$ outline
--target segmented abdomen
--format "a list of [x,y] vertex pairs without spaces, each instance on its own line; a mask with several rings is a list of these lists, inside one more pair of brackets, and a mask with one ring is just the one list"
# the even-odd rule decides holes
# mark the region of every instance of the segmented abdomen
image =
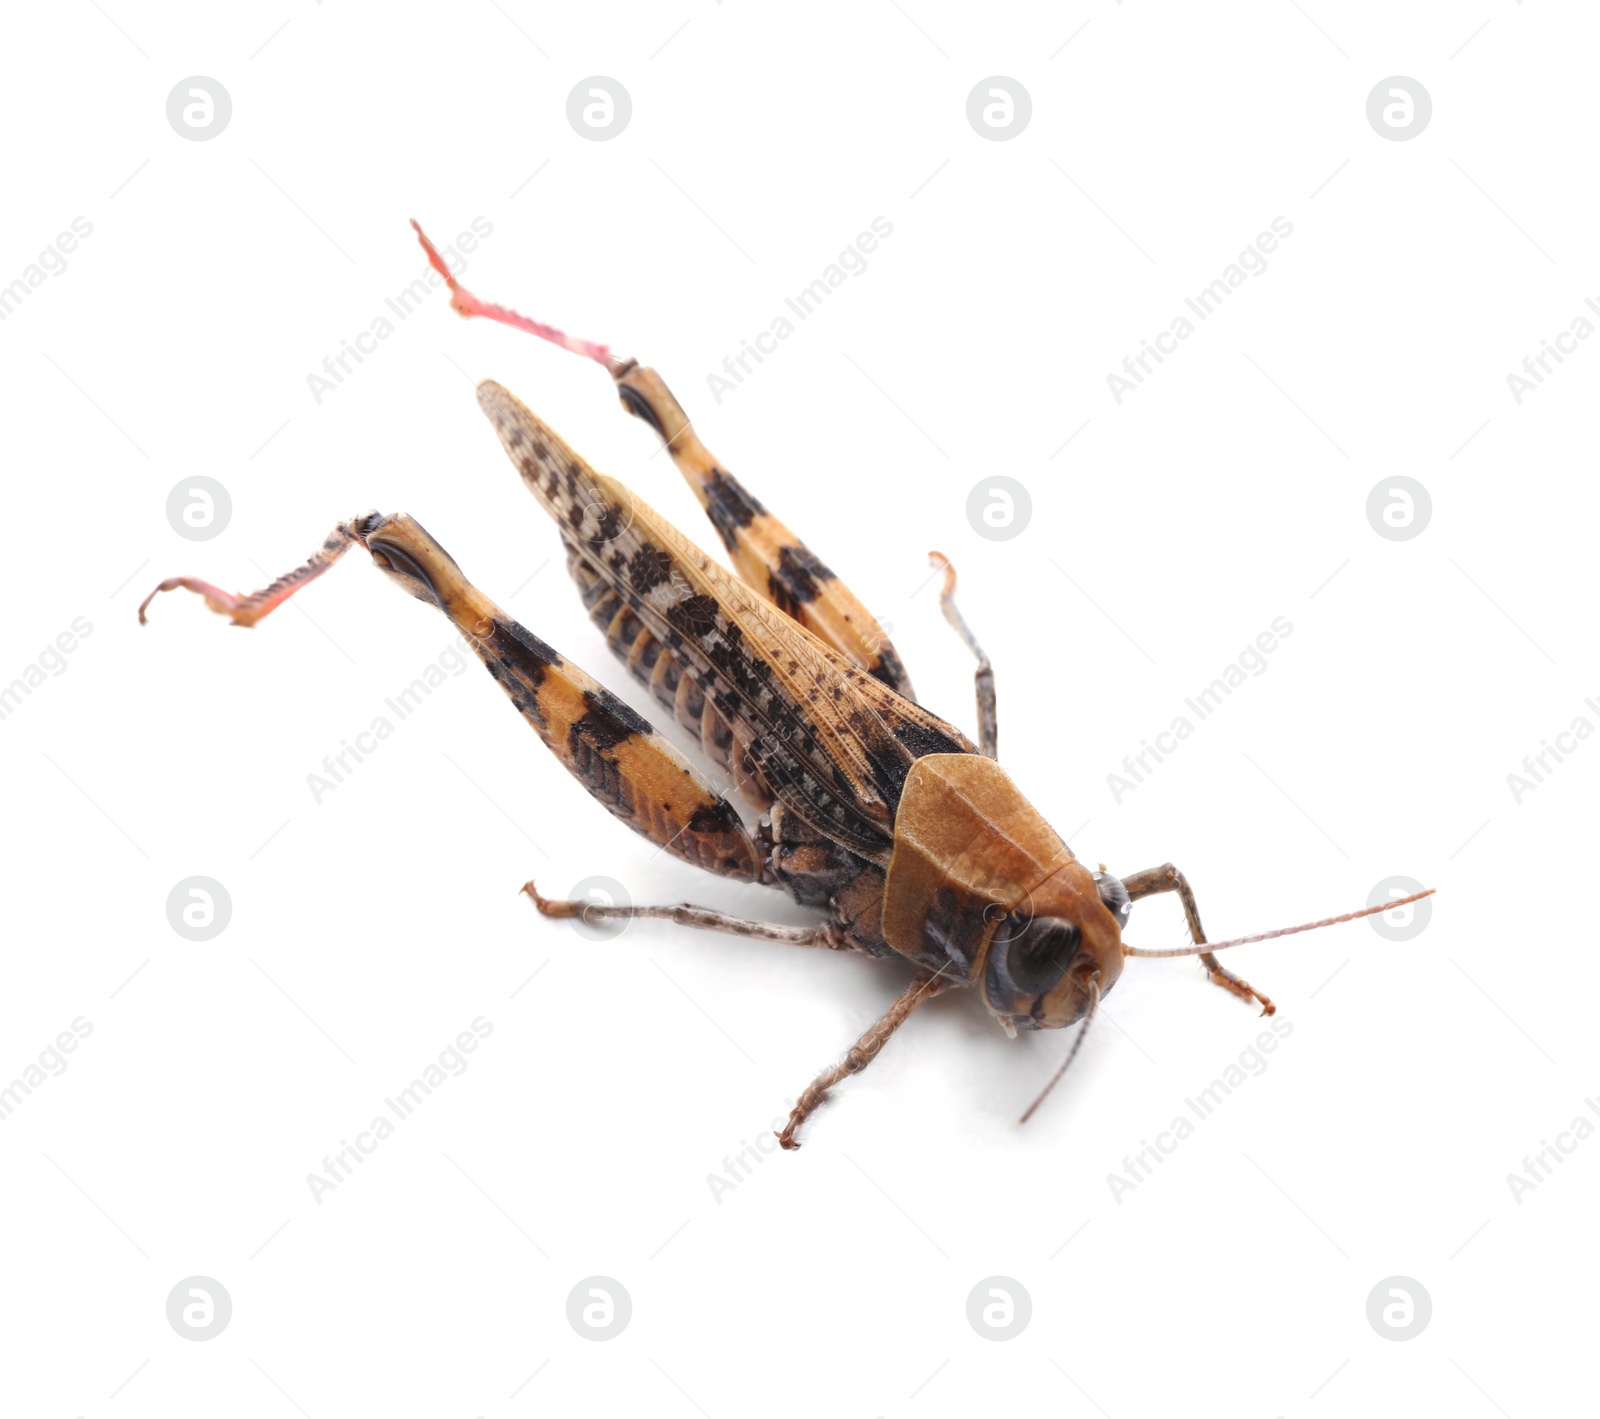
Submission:
[[593,622],[605,636],[610,649],[636,679],[647,687],[657,701],[672,712],[678,724],[696,739],[709,759],[729,774],[741,794],[759,811],[770,807],[775,797],[750,758],[750,736],[745,726],[732,726],[713,705],[677,657],[646,627],[617,590],[595,572],[563,538],[568,554],[568,568]]

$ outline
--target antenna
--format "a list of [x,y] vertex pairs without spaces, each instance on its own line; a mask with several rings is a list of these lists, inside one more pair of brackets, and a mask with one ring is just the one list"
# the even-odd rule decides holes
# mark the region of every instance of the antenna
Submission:
[[1205,942],[1183,947],[1160,949],[1144,949],[1123,945],[1123,954],[1129,957],[1166,958],[1201,955],[1236,946],[1255,943],[1330,926],[1385,912],[1420,900],[1435,893],[1436,889],[1426,889],[1421,892],[1356,911],[1299,925],[1218,942]]
[[1041,1092],[1021,1117],[1018,1123],[1025,1124],[1037,1110],[1066,1072],[1082,1045],[1099,1006],[1101,995],[1097,973],[1089,982],[1090,1003],[1081,1028],[1072,1045],[1066,1058]]

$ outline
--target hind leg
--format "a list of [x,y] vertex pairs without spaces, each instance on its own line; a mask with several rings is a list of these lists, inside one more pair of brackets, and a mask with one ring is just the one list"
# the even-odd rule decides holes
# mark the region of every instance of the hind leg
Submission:
[[210,608],[242,625],[253,625],[326,570],[353,544],[365,546],[377,567],[409,593],[444,612],[545,745],[598,802],[635,831],[686,862],[727,877],[758,882],[766,880],[765,855],[732,807],[697,769],[632,708],[515,621],[468,582],[451,556],[413,518],[372,514],[339,525],[305,565],[249,596],[236,596],[193,578],[171,578],[161,583],[140,608],[140,618],[157,592],[182,588],[201,594]]
[[705,447],[680,404],[654,369],[614,356],[607,346],[577,338],[478,297],[461,286],[416,222],[412,222],[428,258],[451,290],[453,308],[463,316],[487,318],[530,333],[602,365],[614,380],[624,409],[650,426],[659,437],[717,531],[739,576],[751,587],[851,661],[906,698],[915,698],[907,673],[887,634],[855,594],[785,525],[763,506]]

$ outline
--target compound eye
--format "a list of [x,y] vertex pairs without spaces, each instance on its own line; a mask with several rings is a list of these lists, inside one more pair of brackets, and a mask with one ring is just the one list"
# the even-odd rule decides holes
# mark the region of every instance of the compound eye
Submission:
[[1036,918],[1022,924],[1006,945],[1006,966],[1013,985],[1025,995],[1043,995],[1055,988],[1079,951],[1082,941],[1080,929],[1073,923],[1059,918]]
[[1127,889],[1123,882],[1107,873],[1101,873],[1095,878],[1101,901],[1117,920],[1119,930],[1126,926],[1131,908],[1131,899]]

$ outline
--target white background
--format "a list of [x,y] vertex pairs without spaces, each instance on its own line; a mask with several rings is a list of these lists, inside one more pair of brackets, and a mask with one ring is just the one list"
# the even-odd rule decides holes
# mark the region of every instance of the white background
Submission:
[[[0,679],[9,683],[81,615],[94,629],[0,727],[8,831],[0,1079],[22,1072],[79,1015],[94,1031],[0,1126],[5,1411],[28,1416],[682,1414],[1227,1414],[1575,1413],[1588,1397],[1598,1140],[1517,1201],[1507,1181],[1600,1090],[1591,1016],[1594,739],[1517,802],[1506,777],[1600,695],[1592,626],[1594,341],[1517,404],[1505,379],[1600,294],[1593,174],[1595,16],[1579,4],[847,5],[555,5],[107,4],[9,9],[2,285],[82,215],[94,233],[0,325],[8,476]],[[807,915],[770,892],[701,876],[623,830],[563,773],[476,666],[448,683],[320,804],[306,778],[449,645],[450,627],[352,557],[259,629],[239,633],[183,594],[134,610],[160,576],[190,572],[245,591],[304,559],[336,520],[371,507],[417,515],[489,595],[642,708],[566,582],[554,532],[496,448],[468,381],[494,376],[706,546],[716,542],[688,491],[595,366],[431,300],[319,404],[306,379],[424,269],[407,218],[447,241],[479,215],[494,224],[465,273],[470,288],[657,365],[716,452],[889,622],[924,702],[972,732],[971,666],[940,617],[923,556],[936,545],[959,563],[964,609],[998,667],[1001,759],[1083,858],[1125,873],[1171,860],[1187,872],[1218,938],[1354,908],[1395,873],[1439,888],[1427,930],[1394,944],[1363,923],[1233,953],[1294,1033],[1150,1178],[1118,1199],[1107,1180],[1253,1041],[1261,1023],[1187,962],[1131,962],[1066,1083],[1025,1130],[1015,1120],[1071,1042],[1065,1034],[1006,1040],[971,997],[941,998],[813,1119],[799,1154],[768,1156],[720,1196],[709,1183],[896,995],[907,977],[890,965],[639,924],[608,945],[538,917],[516,889],[611,875],[640,902],[688,900],[795,923]],[[1280,615],[1295,627],[1260,674],[1119,804],[1106,778]],[[1280,215],[1294,226],[1267,266],[1120,405],[1105,380]],[[705,381],[879,215],[895,227],[868,265],[720,404]],[[494,1033],[355,1175],[316,1202],[306,1180],[479,1015]],[[984,541],[966,523],[968,491],[1000,472],[1030,489],[1033,521],[1014,541]],[[565,119],[568,91],[597,73],[627,86],[634,116],[614,142],[584,141]],[[1015,140],[985,142],[966,121],[968,91],[997,73],[1027,86],[1034,116]],[[167,893],[192,874],[223,882],[234,914],[222,936],[195,944],[167,924]],[[1366,121],[1368,91],[1392,74],[1427,86],[1433,121],[1413,141],[1387,142]],[[198,474],[230,490],[233,519],[215,541],[186,542],[166,522],[168,492]],[[192,74],[226,86],[234,116],[216,139],[185,142],[165,118],[168,91]],[[1413,541],[1386,541],[1366,521],[1368,492],[1401,473],[1430,490],[1433,520]],[[1396,1344],[1367,1323],[1367,1293],[1398,1273],[1432,1295],[1428,1330]],[[173,1332],[165,1297],[194,1274],[227,1288],[233,1321],[201,1345]],[[603,1344],[568,1325],[567,1293],[596,1273],[627,1288],[632,1324]],[[966,1295],[995,1274],[1027,1289],[1032,1323],[1006,1344],[974,1333]],[[1179,944],[1176,901],[1136,906],[1129,941]]]

